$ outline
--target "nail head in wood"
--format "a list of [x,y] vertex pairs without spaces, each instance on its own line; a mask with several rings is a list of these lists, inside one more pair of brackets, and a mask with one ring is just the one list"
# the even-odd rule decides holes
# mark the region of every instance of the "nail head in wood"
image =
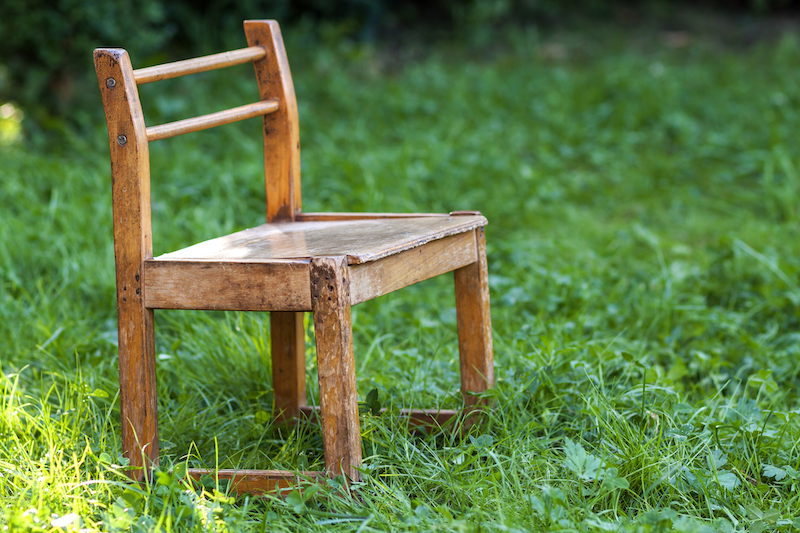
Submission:
[[120,135],[117,137],[117,141],[120,146],[125,146],[127,143],[127,137],[124,135]]
[[109,77],[106,81],[106,86],[110,89],[114,88],[116,85],[116,81],[113,77]]

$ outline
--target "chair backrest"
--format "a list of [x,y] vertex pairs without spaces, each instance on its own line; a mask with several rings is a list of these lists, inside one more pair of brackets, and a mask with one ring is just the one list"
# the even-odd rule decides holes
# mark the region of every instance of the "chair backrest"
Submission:
[[[254,20],[243,23],[249,48],[134,70],[127,52],[117,48],[103,48],[94,50],[94,60],[107,121],[111,156],[115,246],[118,260],[138,262],[152,257],[150,191],[149,142],[261,115],[263,119],[267,222],[292,221],[301,208],[299,135],[297,103],[284,45],[278,23],[271,20]],[[259,102],[210,114],[151,127],[146,127],[138,92],[138,85],[239,64],[253,62],[260,96]]]

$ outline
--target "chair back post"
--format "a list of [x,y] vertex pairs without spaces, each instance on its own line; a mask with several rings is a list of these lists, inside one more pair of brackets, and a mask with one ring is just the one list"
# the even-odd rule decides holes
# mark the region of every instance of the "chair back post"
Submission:
[[[140,467],[158,465],[157,401],[155,391],[155,365],[153,331],[153,311],[144,306],[144,261],[153,257],[151,221],[149,150],[144,119],[130,58],[124,49],[108,48],[94,50],[94,60],[108,127],[112,177],[113,218],[120,363],[122,430],[123,449],[128,451],[131,466]],[[141,476],[149,469],[134,474]]]
[[152,257],[152,235],[151,226],[149,145],[147,139],[145,122],[129,55],[124,49],[95,49],[94,58],[108,128],[112,174],[112,190],[114,217],[115,252],[119,263],[136,263]]
[[278,97],[281,105],[277,111],[263,117],[267,222],[292,221],[301,210],[300,156],[298,111],[296,98],[288,61],[279,25],[275,20],[248,20],[243,24],[249,46],[263,46],[267,51],[266,57],[254,62],[254,66],[261,100]]

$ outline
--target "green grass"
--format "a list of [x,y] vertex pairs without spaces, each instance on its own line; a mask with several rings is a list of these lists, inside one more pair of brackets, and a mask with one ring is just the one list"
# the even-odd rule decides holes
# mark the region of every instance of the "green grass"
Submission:
[[[569,52],[565,59],[547,59],[548,41],[533,34],[512,34],[501,47],[456,52],[443,46],[426,47],[410,60],[368,48],[288,41],[301,115],[305,210],[438,211],[480,209],[487,217],[497,384],[488,423],[464,436],[411,436],[399,417],[362,415],[365,481],[348,493],[337,480],[285,499],[233,497],[212,480],[197,491],[166,471],[173,465],[321,469],[321,437],[313,426],[280,431],[271,426],[271,373],[266,315],[251,313],[156,312],[163,471],[147,486],[125,483],[119,438],[109,166],[98,97],[96,134],[55,150],[2,145],[0,161],[0,520],[12,530],[417,531],[797,531],[800,502],[800,151],[796,140],[800,125],[800,44],[792,36],[740,48],[697,37],[685,48],[670,48],[652,36],[618,40],[612,33],[554,36]],[[159,253],[262,222],[263,192],[257,121],[153,145],[154,250]],[[460,405],[452,280],[446,276],[353,308],[360,399],[375,388],[389,409]],[[205,75],[167,84],[172,94],[155,98],[150,85],[142,91],[150,124],[253,100],[254,90],[225,89],[221,78]],[[308,381],[311,398],[316,395],[313,344],[309,329]],[[244,67],[235,73],[235,87],[247,87]]]

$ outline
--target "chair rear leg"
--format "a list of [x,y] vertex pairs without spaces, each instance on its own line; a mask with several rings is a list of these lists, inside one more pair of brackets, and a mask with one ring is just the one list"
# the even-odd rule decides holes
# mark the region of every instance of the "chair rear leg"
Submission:
[[326,469],[332,475],[344,474],[355,481],[361,478],[356,468],[361,466],[361,441],[358,411],[348,275],[346,257],[316,258],[311,261],[311,289],[317,351],[317,363],[319,379],[321,416]]
[[305,376],[305,333],[303,321],[304,313],[300,312],[271,312],[270,317],[272,369],[274,396],[274,414],[277,422],[288,422],[298,417],[301,407],[306,405]]
[[123,293],[118,299],[118,339],[119,357],[121,426],[123,454],[134,468],[128,472],[131,477],[140,481],[149,476],[150,468],[158,465],[159,450],[154,335],[154,315],[152,309],[146,309],[139,298],[124,285]]
[[462,395],[468,408],[475,406],[479,399],[470,394],[484,391],[494,386],[493,350],[487,265],[484,228],[475,229],[478,257],[476,262],[454,271],[458,330]]

